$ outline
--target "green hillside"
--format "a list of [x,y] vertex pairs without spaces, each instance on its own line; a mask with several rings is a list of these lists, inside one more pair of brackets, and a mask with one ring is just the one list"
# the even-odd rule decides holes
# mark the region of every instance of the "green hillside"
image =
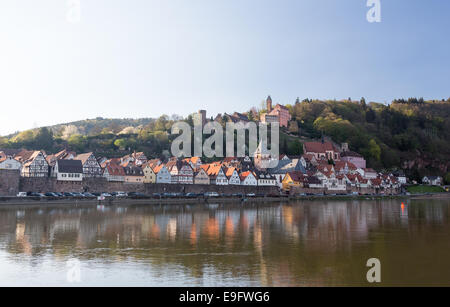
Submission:
[[367,103],[363,97],[359,102],[350,100],[336,101],[305,100],[288,106],[293,117],[297,122],[300,129],[300,135],[310,138],[319,138],[323,135],[329,136],[337,143],[345,142],[349,143],[350,149],[361,153],[368,161],[368,165],[377,169],[405,166],[410,176],[417,178],[426,173],[443,175],[448,172],[450,157],[450,99],[446,101],[425,101],[421,99],[411,98],[407,100],[395,100],[389,105],[377,103]]

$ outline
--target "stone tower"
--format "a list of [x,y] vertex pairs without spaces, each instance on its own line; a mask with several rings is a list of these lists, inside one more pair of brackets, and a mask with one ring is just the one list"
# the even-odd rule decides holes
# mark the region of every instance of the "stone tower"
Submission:
[[200,121],[202,125],[202,127],[204,127],[206,123],[206,110],[199,110],[198,113],[200,117]]
[[269,95],[266,101],[267,107],[267,113],[270,113],[272,110],[272,100],[270,96],[271,95]]

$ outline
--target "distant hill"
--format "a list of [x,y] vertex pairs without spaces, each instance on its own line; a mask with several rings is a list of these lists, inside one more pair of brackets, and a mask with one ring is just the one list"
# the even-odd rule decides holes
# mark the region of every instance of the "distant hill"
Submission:
[[[100,134],[101,132],[106,130],[112,133],[120,133],[124,129],[128,127],[138,128],[139,127],[143,127],[156,120],[151,118],[130,119],[126,118],[122,119],[114,119],[98,117],[94,119],[90,119],[82,120],[66,123],[59,124],[46,127],[55,135],[62,135],[67,128],[71,129],[80,134],[85,136]],[[5,136],[10,139],[13,138],[19,134],[19,132]],[[34,129],[29,130],[31,131],[36,131],[40,129],[38,128]]]

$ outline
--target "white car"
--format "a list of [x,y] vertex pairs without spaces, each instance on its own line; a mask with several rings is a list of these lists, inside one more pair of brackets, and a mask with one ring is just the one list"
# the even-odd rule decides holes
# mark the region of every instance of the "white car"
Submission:
[[117,192],[116,197],[120,198],[121,197],[126,197],[129,195],[127,193],[123,192]]
[[203,195],[206,197],[219,197],[219,194],[216,192],[207,192]]
[[25,192],[19,192],[17,195],[17,197],[27,197],[27,193]]

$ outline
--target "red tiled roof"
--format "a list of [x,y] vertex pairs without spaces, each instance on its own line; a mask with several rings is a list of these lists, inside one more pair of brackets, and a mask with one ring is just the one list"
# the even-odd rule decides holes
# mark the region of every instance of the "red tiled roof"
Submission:
[[329,142],[323,142],[325,143],[319,142],[305,142],[304,144],[306,153],[310,152],[315,153],[325,153],[328,151],[337,151],[333,144]]

